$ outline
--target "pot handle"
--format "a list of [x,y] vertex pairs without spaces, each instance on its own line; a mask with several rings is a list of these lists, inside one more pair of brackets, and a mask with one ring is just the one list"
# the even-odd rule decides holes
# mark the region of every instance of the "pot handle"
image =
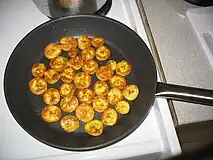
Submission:
[[202,89],[200,88],[196,88],[184,86],[170,84],[160,83],[162,82],[157,82],[157,87],[156,94],[154,94],[158,97],[164,97],[173,100],[182,101],[187,102],[200,104],[213,106],[213,90]]

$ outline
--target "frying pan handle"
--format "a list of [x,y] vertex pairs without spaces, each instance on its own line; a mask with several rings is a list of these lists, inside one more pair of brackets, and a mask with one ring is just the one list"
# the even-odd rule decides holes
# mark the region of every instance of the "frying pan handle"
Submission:
[[173,100],[182,101],[187,102],[200,104],[213,106],[213,90],[209,90],[205,89],[197,88],[183,86],[170,84],[167,84],[159,82],[157,84],[156,96],[159,97],[164,97]]

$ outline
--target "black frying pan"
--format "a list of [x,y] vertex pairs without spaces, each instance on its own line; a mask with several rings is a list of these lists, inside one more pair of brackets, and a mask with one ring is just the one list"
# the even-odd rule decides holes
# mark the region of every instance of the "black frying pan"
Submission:
[[[121,140],[130,134],[141,124],[148,114],[156,96],[162,96],[177,100],[213,105],[213,91],[165,84],[157,82],[157,76],[155,64],[151,54],[145,43],[143,41],[136,33],[124,25],[114,20],[103,17],[87,15],[83,15],[57,19],[47,22],[34,29],[25,37],[21,41],[14,50],[8,62],[5,73],[4,82],[4,88],[6,100],[9,108],[12,114],[21,127],[32,136],[44,143],[57,148],[68,150],[79,151],[92,150],[108,146]],[[58,123],[52,124],[48,124],[43,121],[40,116],[41,110],[45,105],[42,99],[42,96],[36,96],[31,93],[28,88],[28,83],[32,77],[31,72],[31,68],[33,64],[40,62],[48,63],[43,52],[45,45],[52,42],[56,42],[64,35],[79,36],[77,35],[100,36],[105,38],[107,46],[111,49],[112,53],[111,59],[115,59],[117,61],[124,59],[128,60],[133,66],[132,75],[127,77],[128,84],[137,84],[141,92],[140,93],[137,99],[131,103],[131,110],[129,114],[120,118],[115,126],[111,127],[106,127],[103,134],[98,137],[91,137],[81,130],[73,133],[67,133],[63,131]],[[95,116],[98,118],[99,114]]]

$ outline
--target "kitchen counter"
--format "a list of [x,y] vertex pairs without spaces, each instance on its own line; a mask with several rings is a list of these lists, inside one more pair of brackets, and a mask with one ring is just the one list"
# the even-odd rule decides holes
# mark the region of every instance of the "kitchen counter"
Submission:
[[[176,84],[185,85],[210,89],[213,89],[213,69],[210,64],[203,50],[189,21],[185,15],[186,8],[183,7],[187,6],[183,0],[141,0],[143,4],[148,21],[151,29],[161,62],[167,82]],[[212,120],[213,118],[213,108],[209,106],[179,102],[173,102],[176,115],[177,115],[178,125],[192,123],[201,121]],[[196,7],[194,6],[187,5],[191,7]]]

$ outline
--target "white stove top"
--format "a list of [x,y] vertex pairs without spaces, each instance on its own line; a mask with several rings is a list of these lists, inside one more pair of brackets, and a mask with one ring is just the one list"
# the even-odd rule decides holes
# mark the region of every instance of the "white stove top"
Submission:
[[[38,10],[32,1],[28,0],[21,0],[17,1],[11,0],[0,0],[0,19],[1,23],[0,28],[1,36],[0,34],[1,53],[0,66],[1,82],[0,103],[1,107],[0,118],[1,123],[0,140],[0,159],[37,159],[41,160],[76,159],[123,159],[132,157],[141,156],[139,159],[145,158],[149,159],[154,158],[158,159],[166,156],[170,156],[181,152],[176,133],[173,125],[172,120],[166,100],[160,99],[156,101],[154,106],[146,119],[136,131],[126,138],[118,143],[106,148],[94,151],[82,152],[84,153],[64,151],[50,147],[40,142],[33,138],[20,127],[12,116],[8,108],[4,97],[3,84],[4,71],[8,58],[17,44],[30,30],[49,19]],[[149,45],[143,25],[141,21],[137,6],[134,0],[113,0],[113,5],[107,16],[115,19],[125,24],[136,31],[143,39],[147,45]]]

